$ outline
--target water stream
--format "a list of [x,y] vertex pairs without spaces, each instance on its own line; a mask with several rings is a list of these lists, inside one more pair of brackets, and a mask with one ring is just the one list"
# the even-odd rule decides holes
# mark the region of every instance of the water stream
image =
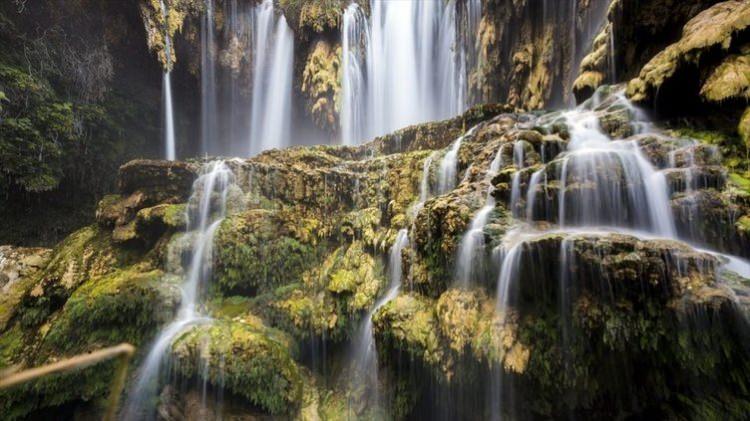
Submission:
[[364,393],[369,405],[375,407],[382,404],[378,379],[378,366],[377,353],[373,331],[372,317],[379,309],[397,296],[402,284],[402,253],[409,245],[408,229],[400,229],[389,252],[388,274],[389,284],[385,293],[377,300],[375,304],[366,315],[356,339],[350,359],[353,363],[352,372],[347,373],[350,379],[350,391],[360,391]]
[[168,160],[176,160],[176,149],[174,127],[174,117],[172,99],[171,77],[172,63],[172,49],[168,26],[168,12],[164,0],[160,0],[161,11],[164,22],[165,50],[166,63],[166,68],[163,73],[163,84],[164,132],[165,158]]
[[201,292],[211,275],[213,244],[214,236],[227,211],[227,198],[234,181],[234,175],[223,161],[215,161],[205,165],[193,185],[193,192],[188,203],[188,226],[186,235],[189,240],[190,259],[179,275],[184,278],[181,288],[181,303],[175,319],[161,330],[151,345],[148,353],[138,369],[124,409],[123,418],[127,420],[151,419],[155,416],[154,411],[164,364],[169,358],[169,348],[175,336],[189,326],[210,321],[199,309]]

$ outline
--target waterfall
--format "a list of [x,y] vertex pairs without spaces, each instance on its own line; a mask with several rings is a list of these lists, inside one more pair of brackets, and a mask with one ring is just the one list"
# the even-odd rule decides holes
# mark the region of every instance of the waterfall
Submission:
[[254,20],[254,35],[253,90],[251,106],[250,123],[249,154],[253,155],[268,149],[284,147],[289,144],[291,125],[292,86],[294,51],[294,41],[293,34],[283,15],[276,16],[272,0],[264,0],[256,9]]
[[294,41],[293,34],[284,16],[275,10],[273,0],[265,0],[259,3],[230,0],[220,3],[224,6],[218,10],[215,0],[205,0],[205,13],[201,21],[201,153],[213,155],[254,155],[268,149],[284,147],[290,143],[292,113],[292,94],[294,63]]
[[349,5],[344,15],[342,29],[343,51],[341,130],[342,143],[351,145],[411,124],[450,117],[465,109],[466,75],[465,56],[458,44],[458,24],[455,1],[424,1],[410,0],[398,1],[372,0],[370,4],[371,15],[368,22],[357,5]]
[[[564,368],[561,377],[569,376],[572,362],[568,352],[575,334],[572,324],[571,310],[575,297],[572,289],[578,281],[573,270],[577,265],[574,244],[581,234],[603,235],[635,229],[639,236],[678,239],[670,199],[670,192],[663,170],[654,167],[641,150],[638,136],[624,139],[613,138],[601,128],[600,119],[613,113],[626,113],[633,133],[639,133],[649,128],[642,114],[619,92],[603,100],[600,93],[574,110],[542,116],[534,123],[543,126],[561,122],[567,126],[570,137],[567,149],[549,162],[542,162],[541,167],[532,174],[527,187],[525,217],[529,222],[540,219],[556,222],[559,227],[553,230],[535,232],[524,226],[507,232],[498,249],[500,269],[496,287],[496,309],[505,325],[514,294],[513,289],[518,286],[522,276],[535,276],[524,256],[535,252],[530,240],[555,232],[563,235],[559,245],[558,295]],[[494,398],[489,404],[493,419],[503,419],[503,388],[507,386],[504,372],[501,368],[492,373],[491,385]],[[513,146],[513,164],[516,168],[509,205],[515,208],[523,195],[519,174],[525,165],[522,141],[516,141]],[[679,150],[669,155],[668,167],[675,167],[679,155],[689,173],[694,166],[694,152]],[[730,256],[718,255],[725,260],[727,269],[750,273],[747,263]],[[664,255],[668,267],[681,268],[683,264],[677,255]],[[470,258],[460,255],[458,268],[470,274],[472,267]],[[479,213],[463,241],[469,242],[471,233],[478,225]],[[694,187],[693,174],[686,174],[686,190]],[[545,202],[544,213],[536,208],[537,196]],[[548,199],[553,191],[557,191],[557,203]],[[555,206],[557,210],[550,213],[546,208]],[[582,234],[581,229],[591,230]]]
[[215,43],[214,26],[214,7],[213,0],[205,0],[205,6],[206,10],[205,15],[201,22],[201,136],[201,152],[205,154],[211,154],[218,153],[219,149],[215,141],[219,131],[216,79],[216,65],[213,52],[216,47]]
[[[553,189],[549,184],[553,179],[557,184],[557,222],[561,227],[603,225],[625,228],[633,228],[657,233],[668,238],[676,237],[674,220],[669,203],[669,191],[664,174],[654,168],[641,151],[636,139],[612,139],[602,131],[599,122],[600,113],[625,112],[638,118],[638,111],[623,97],[616,94],[611,104],[597,104],[597,98],[561,115],[568,128],[571,138],[566,151],[532,175],[527,188],[525,216],[531,221],[539,216],[536,207],[536,195]],[[511,205],[514,209],[514,216],[519,216],[515,210],[521,198],[519,171],[513,177]],[[542,117],[538,122],[543,125],[550,122],[547,117]],[[633,124],[634,129],[643,128],[644,124]],[[605,110],[593,109],[605,105]],[[558,116],[551,116],[557,122]],[[605,167],[610,171],[602,171]]]
[[201,315],[197,309],[201,289],[205,287],[205,283],[210,278],[214,235],[226,213],[228,192],[234,183],[234,175],[222,160],[204,164],[201,174],[193,185],[193,191],[188,204],[188,226],[186,234],[190,240],[191,256],[187,265],[182,269],[184,280],[181,288],[182,296],[181,303],[176,318],[162,329],[152,344],[142,364],[138,369],[124,412],[124,420],[152,418],[155,398],[159,394],[158,389],[162,365],[168,358],[168,350],[174,337],[188,326],[209,321],[207,317]]
[[395,241],[390,250],[388,269],[389,286],[385,294],[379,299],[365,317],[363,325],[358,334],[351,358],[354,364],[354,372],[349,372],[352,389],[357,389],[357,385],[364,385],[368,400],[372,403],[376,403],[380,400],[378,389],[377,355],[373,333],[372,317],[379,309],[397,296],[402,283],[402,253],[409,245],[408,229],[401,229],[397,234]]
[[166,62],[166,68],[163,74],[164,132],[165,156],[167,160],[176,160],[176,150],[174,128],[171,80],[172,61],[171,40],[169,35],[168,22],[168,15],[166,6],[164,0],[160,0],[161,11],[164,22],[164,32],[165,40],[164,42]]
[[342,93],[342,103],[340,115],[341,123],[341,139],[344,144],[351,145],[366,138],[365,126],[366,118],[365,98],[366,90],[365,75],[364,71],[366,67],[365,57],[363,47],[369,44],[369,30],[365,16],[358,4],[352,3],[346,8],[342,20]]
[[492,177],[496,174],[500,167],[502,159],[502,147],[500,147],[493,160],[485,177],[485,182],[489,184],[487,191],[487,198],[485,204],[473,217],[468,231],[464,234],[461,242],[459,246],[458,257],[456,265],[455,280],[463,287],[468,286],[476,275],[478,270],[481,271],[485,266],[485,259],[478,252],[483,251],[484,243],[484,229],[493,210],[495,209],[496,201],[493,195],[494,187],[491,183]]
[[462,136],[456,139],[446,154],[442,159],[438,176],[438,190],[439,194],[443,194],[447,193],[455,187],[457,180],[456,180],[458,169],[458,154],[464,137]]

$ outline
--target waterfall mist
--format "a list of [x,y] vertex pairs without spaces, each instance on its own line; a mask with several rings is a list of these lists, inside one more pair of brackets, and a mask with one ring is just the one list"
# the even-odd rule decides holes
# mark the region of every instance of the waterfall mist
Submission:
[[[411,124],[453,116],[466,109],[466,50],[459,36],[458,6],[456,1],[393,1],[373,0],[370,5],[371,15],[368,21],[358,6],[350,5],[344,13],[342,29],[343,52],[341,135],[342,143],[351,145]],[[476,2],[472,1],[472,15],[476,16]]]
[[291,143],[292,109],[292,94],[294,63],[294,36],[284,16],[276,11],[272,0],[256,3],[233,0],[223,2],[223,9],[219,11],[224,19],[221,31],[217,31],[214,0],[206,0],[205,11],[201,26],[201,154],[217,155],[251,156],[268,149],[285,147]]

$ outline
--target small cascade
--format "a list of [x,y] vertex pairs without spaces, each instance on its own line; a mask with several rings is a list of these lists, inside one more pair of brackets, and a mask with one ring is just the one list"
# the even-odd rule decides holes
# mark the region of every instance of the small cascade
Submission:
[[390,250],[388,269],[389,286],[385,294],[379,298],[371,310],[367,313],[360,331],[357,336],[357,341],[353,348],[352,358],[354,373],[349,372],[352,390],[358,389],[358,386],[364,386],[367,400],[372,404],[379,404],[381,399],[379,395],[377,354],[373,332],[372,317],[379,309],[397,296],[402,284],[402,253],[409,245],[408,229],[401,229],[397,234],[395,241]]
[[[693,191],[705,188],[722,188],[723,175],[705,175],[706,167],[718,163],[717,151],[711,148],[698,152],[698,143],[668,138],[653,131],[644,116],[619,93],[605,98],[598,94],[593,99],[574,110],[542,116],[535,124],[546,128],[555,123],[564,123],[570,136],[566,151],[542,161],[542,166],[529,177],[526,193],[519,175],[525,167],[523,141],[513,142],[513,164],[517,170],[512,180],[510,207],[515,210],[525,198],[525,218],[527,222],[542,221],[557,222],[558,228],[538,232],[524,223],[507,233],[495,251],[500,268],[496,288],[496,310],[501,317],[503,328],[512,320],[514,301],[521,288],[536,288],[528,282],[549,285],[554,278],[560,317],[560,345],[563,350],[563,378],[574,378],[572,346],[576,339],[572,316],[577,287],[583,283],[603,294],[613,295],[617,288],[628,288],[611,280],[617,279],[617,265],[606,266],[595,258],[587,260],[579,256],[608,254],[606,240],[599,250],[600,239],[614,233],[634,236],[632,241],[657,241],[661,238],[678,239],[670,198],[676,193],[690,197]],[[687,252],[673,251],[662,255],[666,277],[676,279],[693,276],[709,279],[719,276],[713,260]],[[501,419],[513,410],[512,393],[508,375],[502,370],[494,370],[490,383],[492,397],[488,403],[492,419]],[[483,209],[476,216],[461,245],[456,280],[470,279],[472,269],[477,266],[468,250],[472,231],[479,227]],[[616,113],[626,113],[631,136],[619,140],[603,130],[600,122]],[[650,137],[663,144],[677,145],[667,155],[664,163],[651,162],[642,149],[641,143]],[[740,273],[750,273],[750,264],[738,258],[700,249],[694,250],[716,255],[722,269]],[[539,261],[550,262],[554,269],[536,269],[534,263]],[[546,241],[559,241],[552,248]]]
[[341,137],[344,144],[351,145],[411,124],[450,117],[464,110],[466,106],[466,57],[463,48],[459,48],[457,8],[456,1],[427,1],[409,0],[399,1],[371,0],[369,22],[359,7],[353,4],[345,10],[342,27],[343,60]]
[[440,165],[438,177],[438,194],[445,194],[452,190],[456,186],[458,169],[458,155],[464,136],[462,136],[455,140],[454,142],[443,158]]
[[511,186],[511,197],[510,208],[515,218],[518,216],[518,205],[521,195],[521,176],[525,166],[525,147],[527,144],[525,141],[519,140],[514,142],[513,147],[513,163],[516,169],[516,171],[513,176]]
[[424,162],[420,184],[420,188],[419,203],[423,204],[423,203],[427,201],[431,194],[430,187],[430,171],[434,157],[434,154],[431,154]]
[[199,300],[201,292],[211,275],[214,236],[227,211],[227,198],[234,181],[234,175],[223,161],[215,161],[205,165],[200,176],[193,184],[193,192],[188,204],[188,226],[186,235],[189,239],[191,254],[188,264],[180,269],[184,280],[181,288],[182,296],[181,303],[176,318],[169,324],[163,328],[152,344],[142,364],[138,369],[124,412],[123,418],[127,420],[150,419],[154,417],[154,402],[159,393],[160,377],[163,373],[163,364],[168,361],[168,351],[175,336],[189,326],[211,321],[199,311]]
[[294,50],[294,39],[293,34],[283,15],[276,16],[274,9],[273,0],[264,0],[256,9],[254,18],[255,40],[252,51],[255,53],[253,65],[253,89],[250,119],[249,153],[253,155],[265,150],[284,147],[288,145],[291,126],[292,94]]
[[168,26],[168,12],[164,0],[160,0],[160,5],[164,24],[165,46],[166,68],[163,74],[164,131],[165,153],[166,160],[176,160],[176,149],[174,127],[174,119],[171,84],[172,56],[172,49]]
[[[598,105],[592,101],[577,109],[563,113],[562,118],[569,129],[571,138],[566,151],[530,177],[526,198],[526,216],[530,221],[538,218],[556,221],[561,227],[603,225],[638,229],[655,232],[666,237],[675,237],[675,227],[669,202],[669,190],[663,173],[656,170],[643,154],[636,139],[613,140],[603,132],[599,124],[600,113],[609,111],[594,110],[590,108]],[[550,183],[553,179],[557,184],[557,215],[540,215],[535,195],[554,191]],[[515,208],[521,196],[520,183],[516,182],[517,172],[514,178],[511,205]],[[622,112],[622,107],[633,107],[623,97],[615,96],[615,103],[608,106]],[[644,128],[644,124],[633,124],[633,130],[638,131]],[[637,109],[625,109],[631,115],[637,115]],[[545,124],[550,123],[543,117],[539,122]]]
[[412,205],[409,213],[412,220],[415,218],[426,202],[432,195],[430,178],[431,174],[431,169],[436,153],[432,153],[424,160],[420,184],[420,194],[417,202]]
[[494,188],[491,183],[491,179],[498,171],[501,165],[502,157],[502,148],[501,146],[490,165],[489,169],[485,178],[485,182],[489,184],[487,195],[486,203],[473,217],[468,231],[464,235],[460,244],[458,254],[458,259],[456,265],[455,279],[461,287],[467,287],[477,274],[478,271],[482,271],[485,267],[485,260],[481,254],[477,254],[484,248],[484,229],[493,210],[495,209],[496,201],[493,195]]
[[453,142],[450,148],[444,156],[440,164],[438,176],[437,194],[446,194],[455,188],[457,184],[458,166],[458,156],[462,143],[464,140],[473,136],[479,126],[479,125],[473,127]]

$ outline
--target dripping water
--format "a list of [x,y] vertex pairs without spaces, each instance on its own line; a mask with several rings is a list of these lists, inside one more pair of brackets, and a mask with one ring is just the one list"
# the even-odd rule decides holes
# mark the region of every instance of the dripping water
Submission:
[[379,298],[373,307],[367,314],[361,329],[357,336],[357,342],[354,347],[354,351],[351,358],[353,362],[353,372],[347,373],[353,383],[349,386],[351,390],[364,390],[365,397],[371,405],[381,405],[382,401],[379,390],[377,353],[374,339],[372,319],[374,315],[379,309],[397,296],[402,284],[402,253],[409,245],[408,229],[401,229],[397,234],[395,241],[390,250],[388,269],[389,286],[385,294]]

